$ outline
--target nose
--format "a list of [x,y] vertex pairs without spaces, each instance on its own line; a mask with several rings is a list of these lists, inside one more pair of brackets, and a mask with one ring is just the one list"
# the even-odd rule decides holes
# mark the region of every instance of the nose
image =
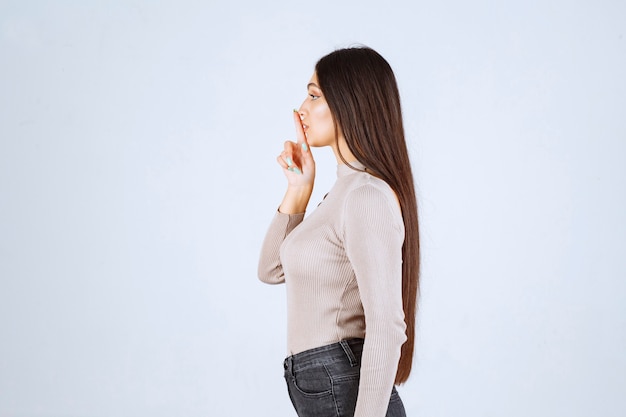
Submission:
[[305,116],[306,117],[307,112],[308,108],[307,110],[308,101],[305,99],[302,103],[298,110],[298,112],[302,120]]

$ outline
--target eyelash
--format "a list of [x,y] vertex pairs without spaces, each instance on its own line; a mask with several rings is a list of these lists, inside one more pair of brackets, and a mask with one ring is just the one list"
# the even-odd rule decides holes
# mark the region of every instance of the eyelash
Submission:
[[315,100],[319,98],[321,96],[317,96],[313,94],[309,94],[309,95],[313,101],[314,100]]

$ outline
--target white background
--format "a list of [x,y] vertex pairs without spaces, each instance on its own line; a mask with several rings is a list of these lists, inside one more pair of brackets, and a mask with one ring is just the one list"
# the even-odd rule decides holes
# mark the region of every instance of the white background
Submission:
[[[285,288],[264,285],[256,279],[257,259],[262,238],[284,191],[284,178],[274,162],[283,141],[294,137],[290,111],[301,103],[316,60],[334,49],[360,43],[376,48],[392,64],[400,85],[408,140],[419,190],[424,265],[414,374],[400,390],[410,417],[622,416],[626,414],[626,87],[626,3],[619,1],[317,1],[313,2],[115,1],[1,1],[0,11],[0,416],[294,416],[281,375],[285,343]],[[318,178],[312,208],[334,182],[336,162],[328,150],[317,150]]]

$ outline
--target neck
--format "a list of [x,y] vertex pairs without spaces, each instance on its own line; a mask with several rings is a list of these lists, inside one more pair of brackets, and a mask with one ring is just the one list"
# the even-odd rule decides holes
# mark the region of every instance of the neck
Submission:
[[331,145],[333,152],[336,158],[338,164],[344,164],[345,162],[350,163],[356,161],[357,159],[349,149],[344,137],[343,136],[339,136],[337,141]]

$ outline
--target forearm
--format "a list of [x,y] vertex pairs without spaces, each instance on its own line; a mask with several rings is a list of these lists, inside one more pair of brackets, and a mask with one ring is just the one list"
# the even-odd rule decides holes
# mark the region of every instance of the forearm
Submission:
[[280,258],[280,247],[286,236],[303,220],[304,214],[285,214],[278,212],[274,217],[266,234],[261,250],[258,268],[258,276],[261,281],[270,284],[278,284],[284,282],[284,275],[282,265]]

